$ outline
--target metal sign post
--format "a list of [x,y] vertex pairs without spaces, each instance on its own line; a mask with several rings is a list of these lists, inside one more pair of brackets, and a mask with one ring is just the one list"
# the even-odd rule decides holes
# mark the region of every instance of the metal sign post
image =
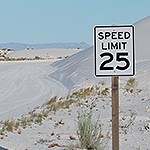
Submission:
[[95,26],[94,29],[94,45],[95,71],[95,75],[96,77],[107,76],[111,76],[112,78],[112,150],[119,150],[119,76],[133,76],[135,73],[135,69],[134,48],[134,26],[130,25],[126,25],[124,26]]

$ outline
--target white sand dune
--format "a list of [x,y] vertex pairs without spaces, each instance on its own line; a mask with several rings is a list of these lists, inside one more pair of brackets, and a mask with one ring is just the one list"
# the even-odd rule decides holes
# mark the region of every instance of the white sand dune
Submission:
[[93,52],[93,47],[86,49],[65,59],[61,61],[54,62],[51,66],[57,68],[55,72],[50,75],[52,77],[60,81],[71,90],[75,90],[82,87],[86,87],[91,85],[96,84],[103,81],[107,81],[108,78],[102,78],[100,79],[95,77],[94,72],[94,67]]
[[150,57],[150,40],[149,42],[150,36],[150,16],[147,17],[139,21],[134,24],[135,26],[135,39],[136,47],[135,45],[136,51],[136,57],[138,61],[142,60],[146,60],[148,59],[149,61]]
[[68,49],[56,48],[53,48],[49,49],[41,49],[25,50],[17,50],[8,54],[7,56],[11,58],[22,58],[20,57],[29,58],[35,58],[37,56],[43,58],[49,58],[53,59],[61,57],[63,58],[71,55],[82,50],[83,49]]
[[[104,79],[106,83],[106,78],[101,78],[99,79],[94,76],[94,62],[93,51],[94,53],[93,47],[90,48],[82,51],[64,60],[55,62],[51,66],[58,68],[55,72],[51,74],[52,77],[60,81],[69,88],[71,89],[85,86],[100,82]],[[139,79],[145,75],[145,76],[150,78],[149,70],[150,52],[150,41],[149,43],[150,35],[150,17],[147,17],[139,21],[134,24],[135,28],[135,50],[136,56],[135,54],[136,64],[136,73]],[[145,87],[149,85],[149,81],[146,81]],[[147,70],[146,72],[144,71],[143,72],[140,70]]]
[[[97,78],[94,76],[93,53],[93,47],[90,48],[77,53],[63,60],[52,63],[48,61],[26,62],[1,62],[0,65],[0,92],[1,94],[0,117],[3,118],[18,116],[26,112],[30,108],[31,109],[41,104],[53,96],[58,95],[59,97],[67,95],[68,92],[92,85],[98,84],[105,81],[106,86],[110,88],[111,84],[111,77],[105,78]],[[120,77],[120,142],[121,150],[149,150],[150,140],[149,142],[150,136],[149,134],[150,130],[150,120],[149,116],[150,106],[149,104],[150,100],[150,57],[149,53],[150,41],[149,43],[150,36],[149,32],[150,26],[150,17],[135,23],[136,34],[136,75],[134,76],[138,82],[138,86],[137,88],[143,91],[139,94],[124,94],[123,89],[127,80],[131,77]],[[48,145],[54,142],[59,143],[63,145],[70,142],[68,138],[70,134],[76,134],[76,127],[75,127],[78,110],[81,109],[73,105],[70,110],[60,110],[55,114],[51,114],[52,120],[45,120],[42,126],[35,125],[31,128],[26,128],[21,135],[15,134],[9,134],[8,138],[0,139],[0,144],[11,149],[19,150],[25,149],[34,150],[48,149]],[[97,108],[102,115],[102,120],[104,120],[105,130],[111,131],[111,124],[110,120],[111,114],[111,99],[102,100],[98,97],[98,104]],[[122,127],[130,122],[130,118],[132,113],[136,116],[135,120],[126,133],[124,133]],[[55,124],[61,120],[65,121],[64,125],[61,125],[56,128]],[[111,139],[109,139],[107,147],[111,150]],[[55,147],[54,150],[62,150],[63,148],[59,147]],[[89,98],[88,101],[89,101],[95,98]],[[55,133],[55,138],[51,133]],[[56,136],[60,135],[60,138],[56,137]]]
[[50,62],[49,61],[39,62],[41,61],[37,61],[35,62],[0,62],[0,86],[1,84],[0,93],[0,104],[1,102],[0,109],[0,119],[11,118],[18,116],[22,115],[21,114],[33,109],[36,106],[38,106],[42,104],[47,100],[56,95],[59,97],[66,96],[67,92],[68,94],[68,89],[61,83],[60,82],[49,77],[48,75],[53,71],[51,67],[49,67]]
[[[27,112],[35,107],[40,105],[54,96],[62,97],[67,95],[68,93],[68,88],[64,86],[61,82],[54,79],[48,75],[55,71],[55,68],[51,67],[50,66],[51,63],[57,60],[58,59],[53,59],[49,61],[32,61],[10,62],[0,62],[0,86],[1,84],[0,93],[1,94],[0,99],[1,104],[0,107],[0,119],[7,119],[16,117]],[[44,57],[45,58],[48,56],[53,57],[53,58],[69,56],[82,50],[76,49],[39,49],[41,50],[36,49],[38,50],[34,50],[28,51],[26,50],[16,51],[8,54],[9,57],[18,58],[20,57],[33,58],[36,56]]]

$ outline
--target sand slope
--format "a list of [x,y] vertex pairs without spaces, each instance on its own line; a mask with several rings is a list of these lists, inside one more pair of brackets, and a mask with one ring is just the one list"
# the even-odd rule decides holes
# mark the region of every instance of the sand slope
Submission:
[[141,60],[145,60],[150,59],[150,41],[149,43],[150,35],[150,16],[147,17],[139,21],[134,24],[135,26],[135,34],[136,52],[137,59],[138,61]]
[[[56,95],[60,96],[64,96],[73,91],[93,85],[97,84],[101,90],[108,86],[109,90],[111,86],[110,78],[95,78],[93,71],[93,47],[82,51],[62,60],[52,63],[47,61],[37,62],[25,62],[21,63],[13,62],[1,62],[0,69],[1,69],[0,78],[0,83],[1,87],[0,91],[1,95],[1,117],[7,117],[11,114],[15,115],[19,115],[27,111],[28,107],[24,107],[30,104],[30,108],[41,104],[52,96]],[[136,93],[129,93],[125,92],[125,87],[127,80],[131,77],[121,77],[120,80],[120,150],[150,150],[150,134],[149,136],[150,128],[150,119],[149,115],[150,111],[150,61],[149,52],[150,42],[147,42],[150,38],[149,30],[150,26],[150,17],[147,18],[136,23],[135,22],[136,32],[136,51],[137,55],[136,72],[135,78],[138,82],[136,89],[138,89],[142,92]],[[53,143],[58,143],[61,147],[50,148],[53,150],[62,150],[68,146],[73,143],[77,143],[78,141],[76,133],[78,112],[83,108],[74,104],[70,109],[62,109],[49,115],[48,119],[44,120],[42,125],[34,124],[31,128],[29,127],[22,131],[21,135],[12,133],[9,133],[8,138],[0,139],[0,144],[13,150],[22,150],[26,149],[31,150],[42,150],[40,149],[49,150],[48,146]],[[103,126],[103,132],[105,133],[109,132],[110,139],[109,137],[105,148],[109,150],[111,147],[111,92],[106,98],[95,94],[86,98],[80,98],[81,101],[89,105],[94,102],[95,106],[93,110],[95,118],[100,113]],[[75,136],[75,141],[71,141],[69,137],[71,135]],[[57,124],[61,121],[65,124]],[[14,111],[16,106],[18,111]],[[13,113],[10,113],[13,107]]]
[[1,103],[0,108],[0,119],[11,118],[18,116],[22,115],[21,114],[26,112],[35,107],[40,105],[47,100],[56,95],[60,97],[64,96],[68,93],[68,89],[61,83],[60,82],[53,79],[48,76],[53,70],[49,66],[50,62],[48,61],[43,62],[37,61],[39,62],[0,62],[0,67],[1,71],[0,74],[0,86],[1,84],[0,93],[1,93],[0,100]]

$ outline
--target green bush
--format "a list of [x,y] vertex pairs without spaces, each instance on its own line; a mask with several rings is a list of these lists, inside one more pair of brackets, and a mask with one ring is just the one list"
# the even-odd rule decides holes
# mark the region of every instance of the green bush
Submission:
[[137,94],[141,92],[142,90],[137,88],[138,84],[138,81],[133,77],[132,77],[128,79],[126,84],[125,87],[125,92],[130,93],[137,93]]
[[100,120],[93,121],[92,119],[92,115],[91,111],[90,113],[83,112],[82,114],[79,114],[78,119],[78,126],[77,135],[78,135],[81,147],[82,148],[90,150],[100,150],[104,149],[102,147],[102,127],[99,121]]

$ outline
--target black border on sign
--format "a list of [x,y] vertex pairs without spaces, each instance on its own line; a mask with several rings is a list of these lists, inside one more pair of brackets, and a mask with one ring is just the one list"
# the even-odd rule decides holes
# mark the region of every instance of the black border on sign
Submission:
[[[95,66],[94,70],[96,78],[97,77],[102,77],[107,76],[105,77],[114,76],[134,76],[135,74],[135,43],[134,40],[135,42],[134,36],[135,38],[134,27],[133,25],[120,25],[116,26],[118,25],[113,26],[115,25],[109,26],[111,25],[107,26],[106,25],[104,26],[96,25],[94,28],[94,61],[95,65],[93,66]],[[119,27],[117,28],[122,27],[132,27],[133,39],[132,37],[133,41],[132,40],[133,44],[133,73],[132,74],[122,75],[123,74],[119,75],[109,75],[111,74],[107,75],[100,75],[98,74],[97,76],[96,71],[96,67],[97,69],[96,62],[96,28],[112,28],[113,27]]]

